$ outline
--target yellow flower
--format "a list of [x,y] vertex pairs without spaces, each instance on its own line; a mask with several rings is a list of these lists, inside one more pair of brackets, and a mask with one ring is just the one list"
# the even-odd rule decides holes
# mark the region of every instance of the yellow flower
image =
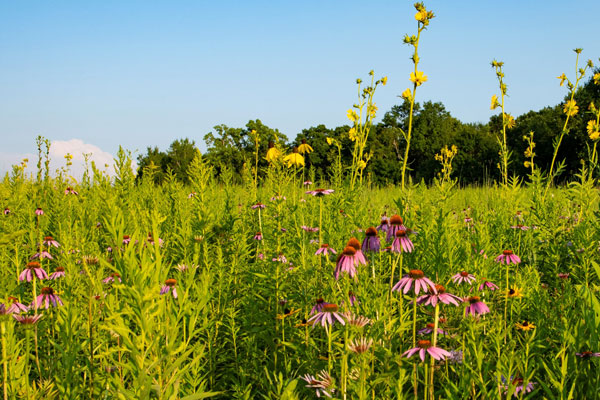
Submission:
[[290,309],[285,309],[283,314],[279,314],[277,315],[277,319],[282,320],[300,311],[300,309],[296,309],[288,310]]
[[530,161],[525,161],[524,164],[525,167],[528,168],[532,165],[531,164]]
[[337,143],[336,139],[328,137],[327,136],[326,140],[329,146],[330,145]]
[[411,101],[412,97],[412,94],[410,89],[408,87],[403,93],[402,91],[401,97],[409,101]]
[[506,291],[506,294],[508,298],[522,298],[522,293],[521,293],[519,288],[513,287],[515,288],[511,288]]
[[298,153],[298,148],[294,148],[293,152],[290,154],[284,157],[284,162],[288,162],[287,163],[288,168],[291,168],[293,166],[305,166],[304,157]]
[[368,107],[368,111],[371,118],[375,118],[377,109],[377,106],[374,104],[372,104],[372,105]]
[[347,116],[349,120],[354,122],[358,121],[359,118],[357,114],[354,110],[350,109],[347,112]]
[[357,133],[355,128],[354,127],[350,129],[348,133],[349,135],[349,139],[354,142],[358,137]]
[[265,159],[270,163],[271,163],[276,160],[281,156],[281,152],[275,147],[274,146],[273,142],[269,142],[269,148],[266,155]]
[[593,79],[595,84],[600,84],[600,73],[596,73],[595,75],[594,73]]
[[513,116],[509,114],[506,114],[506,126],[508,129],[512,129],[516,124],[515,120]]
[[298,148],[299,153],[303,154],[307,153],[308,154],[313,151],[313,148],[308,144],[307,144],[305,139],[302,139],[301,145]]
[[420,22],[424,22],[423,23],[427,20],[428,14],[428,12],[423,8],[415,14],[415,19]]
[[557,79],[560,79],[560,86],[563,86],[564,83],[567,78],[565,74],[563,72],[562,75],[558,76]]
[[491,105],[490,109],[493,110],[500,106],[500,102],[499,104],[497,95],[493,95],[491,99]]
[[572,116],[576,115],[578,111],[578,107],[575,100],[569,100],[564,106],[563,110],[567,116]]
[[[382,78],[381,81],[382,85],[384,85],[384,87],[387,83],[387,79],[388,80],[387,76],[386,76]],[[599,75],[600,77],[600,74],[598,74]]]
[[589,136],[591,140],[597,140],[600,136],[600,128],[595,120],[590,120],[587,125],[587,131]]
[[417,71],[416,76],[414,72],[411,72],[410,79],[416,86],[420,86],[422,83],[426,82],[428,78],[427,77],[422,71]]
[[516,326],[519,329],[523,331],[527,331],[535,329],[536,327],[534,324],[526,321],[522,322],[524,323],[517,323]]
[[362,170],[362,169],[366,168],[366,164],[367,165],[365,161],[363,160],[359,160],[357,164],[358,168]]

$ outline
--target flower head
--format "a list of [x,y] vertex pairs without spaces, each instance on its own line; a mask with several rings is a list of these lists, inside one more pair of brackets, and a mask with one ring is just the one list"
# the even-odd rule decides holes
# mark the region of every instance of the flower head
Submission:
[[267,153],[265,159],[270,163],[274,162],[275,161],[281,156],[281,152],[275,147],[273,142],[269,142],[268,144],[268,148]]
[[496,257],[495,261],[500,263],[507,264],[507,265],[513,263],[513,264],[517,264],[521,262],[521,259],[510,250],[503,250],[502,254]]
[[536,326],[534,324],[527,321],[522,322],[524,323],[516,323],[515,325],[517,329],[524,331],[528,331],[536,328]]
[[25,312],[29,311],[29,307],[21,303],[20,303],[18,298],[12,296],[8,296],[7,302],[10,303],[8,310],[9,312],[17,314],[21,312]]
[[486,288],[492,291],[499,289],[499,287],[493,283],[487,280],[488,279],[483,279],[483,281],[479,286],[478,290],[481,291],[483,291],[485,287]]
[[110,283],[115,282],[113,281],[118,280],[118,282],[121,282],[121,278],[120,274],[115,272],[116,273],[111,273],[109,276],[104,279],[103,278],[103,283],[107,284]]
[[396,232],[401,229],[407,231],[407,230],[403,223],[403,219],[398,215],[396,214],[391,217],[390,217],[388,222],[389,226],[387,230],[387,236],[386,240],[389,241],[395,238],[396,236]]
[[476,280],[475,276],[471,274],[466,271],[463,271],[456,274],[452,277],[453,282],[459,284],[463,283],[467,283],[470,285]]
[[30,327],[34,325],[39,321],[42,316],[41,314],[35,315],[21,315],[13,314],[13,318],[22,325],[28,327]]
[[333,380],[327,371],[321,370],[316,379],[313,375],[305,374],[304,376],[300,377],[308,383],[304,387],[315,389],[317,397],[321,397],[321,393],[322,394],[328,397],[332,397],[330,393],[334,392],[333,384],[334,385]]
[[577,356],[581,358],[586,359],[593,357],[600,357],[600,352],[585,351],[581,351],[583,352],[576,353],[576,357]]
[[379,252],[381,244],[377,235],[377,230],[373,227],[369,227],[366,231],[364,240],[363,240],[361,248],[363,252],[370,251],[375,252]]
[[167,279],[162,287],[160,291],[160,295],[164,295],[170,291],[171,292],[173,297],[176,298],[178,297],[176,289],[176,280],[174,279]]
[[61,266],[57,266],[59,267],[56,267],[54,272],[50,274],[49,278],[50,280],[54,280],[58,278],[66,276],[65,275],[65,268]]
[[437,284],[435,286],[435,292],[430,294],[424,295],[417,298],[417,304],[424,305],[430,305],[434,307],[440,302],[446,304],[452,304],[456,306],[463,302],[463,299],[450,293],[446,293],[444,286]]
[[366,352],[370,349],[373,344],[373,339],[371,338],[367,340],[364,336],[359,339],[351,339],[348,343],[348,349],[354,353],[358,354],[362,354]]
[[49,287],[45,287],[41,289],[41,293],[35,300],[36,307],[40,308],[43,305],[45,305],[45,308],[48,309],[51,303],[53,307],[57,307],[59,305],[63,306],[63,303],[59,296],[54,292],[53,288]]
[[284,162],[287,162],[287,167],[289,168],[293,166],[297,167],[300,166],[305,166],[305,164],[304,157],[298,152],[298,148],[295,147],[292,152],[288,155],[284,157]]
[[452,355],[449,352],[443,349],[437,347],[433,347],[429,340],[419,340],[417,343],[417,347],[408,350],[401,355],[409,358],[415,354],[419,353],[421,359],[424,363],[426,352],[432,357],[437,360],[442,360]]
[[522,294],[519,288],[513,287],[514,288],[509,288],[506,292],[506,296],[509,298],[522,298]]
[[335,254],[337,254],[337,252],[327,244],[323,243],[320,248],[316,251],[315,255],[322,255],[326,256],[330,253]]
[[38,207],[37,209],[36,207],[35,214],[38,216],[44,215],[44,212],[42,208]]
[[406,229],[397,229],[395,233],[395,238],[392,244],[392,252],[400,253],[403,252],[411,252],[414,250],[414,246],[411,240],[408,238]]
[[298,150],[300,154],[308,154],[313,151],[313,148],[308,144],[307,143],[305,139],[302,139],[301,144],[302,145],[298,146]]
[[310,191],[307,191],[304,193],[319,197],[333,193],[335,191],[332,189],[324,189],[321,188]]
[[40,263],[36,261],[32,261],[27,264],[25,269],[21,273],[19,276],[19,280],[22,281],[26,280],[28,282],[32,280],[34,276],[41,280],[44,279],[48,279],[48,275],[45,270],[41,267]]
[[74,195],[78,195],[78,192],[73,189],[73,188],[69,186],[69,187],[66,188],[64,192],[66,194]]
[[320,323],[324,327],[327,325],[333,325],[337,321],[343,325],[346,325],[342,314],[338,313],[338,306],[335,304],[328,303],[323,305],[322,310],[318,312],[310,318],[309,318],[308,322],[312,322],[314,326]]
[[573,116],[577,114],[578,112],[578,105],[577,107],[576,102],[574,99],[570,99],[572,100],[567,101],[563,107],[563,109],[564,113],[568,116]]
[[356,237],[351,237],[348,241],[346,245],[346,246],[350,246],[354,248],[356,252],[355,261],[359,264],[366,265],[367,261],[361,249],[361,244]]
[[418,295],[421,288],[427,293],[430,287],[434,294],[437,293],[435,285],[429,278],[425,277],[423,271],[416,269],[408,271],[410,272],[406,275],[405,275],[393,286],[392,291],[398,291],[403,290],[404,295],[409,292],[413,284],[415,284],[415,294]]
[[413,72],[411,72],[410,77],[410,81],[414,83],[416,86],[420,86],[420,85],[428,80],[428,77],[421,71],[417,71],[416,74]]
[[356,276],[357,273],[356,266],[358,263],[356,255],[357,252],[355,248],[351,246],[346,246],[341,254],[338,258],[335,269],[334,273],[337,281],[341,272],[347,273],[351,278]]
[[489,308],[485,303],[481,301],[479,296],[470,296],[464,300],[469,303],[465,310],[465,315],[471,314],[473,316],[490,312]]
[[56,247],[56,248],[60,247],[60,244],[51,236],[46,236],[45,238],[44,236],[43,244],[49,247],[52,246]]

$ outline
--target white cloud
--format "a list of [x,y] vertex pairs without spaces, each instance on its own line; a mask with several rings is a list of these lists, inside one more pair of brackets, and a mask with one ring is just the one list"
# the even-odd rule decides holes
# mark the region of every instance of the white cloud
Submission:
[[[66,167],[66,161],[65,157],[68,153],[73,157],[69,172],[71,176],[78,180],[82,177],[85,170],[85,159],[84,154],[89,154],[88,163],[91,173],[91,163],[94,162],[97,168],[108,173],[109,175],[114,176],[114,156],[111,154],[92,144],[86,143],[79,139],[73,139],[66,141],[60,141],[56,140],[51,142],[49,155],[50,159],[50,171],[51,175],[55,175],[56,170]],[[12,165],[19,164],[26,157],[29,161],[27,171],[29,173],[35,173],[37,169],[37,155],[29,153],[23,154],[0,152],[0,170],[3,174],[12,170]],[[134,158],[132,163],[132,167],[134,174],[137,169],[137,164]]]

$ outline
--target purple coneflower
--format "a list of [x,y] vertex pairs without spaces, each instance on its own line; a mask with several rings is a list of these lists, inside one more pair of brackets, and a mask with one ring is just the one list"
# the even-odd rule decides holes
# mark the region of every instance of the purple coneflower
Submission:
[[424,292],[428,293],[428,285],[430,289],[431,288],[434,294],[437,293],[435,285],[429,278],[425,277],[423,271],[417,269],[409,270],[409,274],[405,275],[393,286],[392,291],[399,291],[403,289],[403,293],[406,294],[409,292],[412,286],[413,282],[415,283],[415,294],[418,295],[422,287]]
[[118,280],[118,282],[121,282],[121,278],[120,274],[115,272],[116,273],[111,273],[109,276],[104,279],[103,278],[103,283],[107,284],[110,283],[115,282],[113,281]]
[[350,301],[350,306],[354,306],[356,302],[357,304],[358,302],[356,295],[351,291],[349,291],[348,293],[349,303]]
[[52,255],[47,251],[46,250],[42,250],[41,253],[35,253],[32,257],[31,255],[30,260],[39,259],[53,259]]
[[303,184],[305,186],[309,186],[313,184],[314,183],[309,180],[306,181],[304,181]]
[[328,304],[323,304],[322,310],[309,318],[308,323],[313,322],[313,327],[319,323],[324,327],[328,324],[329,325],[333,325],[336,320],[343,325],[346,325],[343,317],[338,311],[338,306],[335,304]]
[[500,263],[507,264],[507,265],[513,263],[513,264],[517,264],[521,262],[521,260],[517,255],[513,254],[513,250],[504,250],[502,254],[497,257],[496,257],[495,261]]
[[37,209],[36,207],[35,214],[38,216],[44,215],[44,212],[42,208],[38,207]]
[[49,278],[50,280],[54,280],[61,277],[65,277],[65,268],[61,266],[57,266],[59,267],[56,267],[54,272],[50,274]]
[[570,274],[571,273],[558,273],[559,274],[557,276],[561,279],[565,280],[569,278]]
[[284,264],[288,262],[288,261],[284,254],[280,253],[279,253],[277,257],[272,259],[272,261],[284,263]]
[[350,277],[355,277],[357,272],[356,270],[356,266],[358,262],[356,258],[356,254],[357,252],[355,248],[351,246],[346,246],[341,254],[338,258],[334,272],[336,280],[339,279],[340,272],[345,272],[349,274]]
[[424,362],[426,353],[429,353],[430,356],[437,360],[442,360],[452,355],[449,352],[443,349],[437,347],[433,347],[429,340],[419,340],[417,343],[417,347],[408,350],[401,355],[409,358],[418,352],[422,361]]
[[510,227],[513,229],[518,229],[524,231],[526,231],[530,229],[530,227],[522,224],[517,224]]
[[[148,233],[147,242],[151,245],[155,244],[153,243],[155,242],[153,238],[152,233]],[[158,242],[160,247],[164,246],[163,245],[163,240],[160,238],[158,238]]]
[[52,246],[56,247],[56,248],[60,247],[60,244],[51,236],[46,236],[45,238],[44,236],[43,244],[49,247]]
[[251,209],[255,210],[256,209],[264,209],[266,207],[263,203],[259,202],[257,202],[257,203],[251,206]]
[[11,210],[7,207],[3,210],[3,214],[5,215],[9,215],[11,212]]
[[400,253],[403,252],[411,252],[415,249],[412,241],[408,238],[406,229],[398,229],[395,234],[395,238],[392,244],[392,252]]
[[584,351],[582,352],[576,353],[576,356],[580,357],[585,359],[593,357],[600,357],[600,352]]
[[[431,334],[435,328],[435,324],[433,323],[428,323],[425,328],[422,329],[417,332],[422,335],[425,334]],[[438,327],[438,334],[441,335],[447,335],[447,332]]]
[[25,326],[31,326],[36,324],[42,316],[42,314],[34,315],[21,315],[13,314],[13,318],[21,324]]
[[301,377],[304,380],[308,383],[305,387],[315,389],[317,397],[321,397],[321,393],[322,394],[328,397],[332,397],[329,391],[334,392],[333,385],[333,380],[327,371],[323,370],[318,375],[318,379],[311,375],[307,374]]
[[49,287],[43,287],[39,296],[35,299],[35,303],[38,308],[45,304],[45,308],[48,309],[51,302],[54,308],[59,305],[63,306],[63,303],[59,296],[54,292],[53,288]]
[[300,228],[307,232],[318,232],[319,230],[319,228],[317,227],[311,227],[303,225],[302,227]]
[[189,199],[195,197],[197,193],[196,192],[192,192],[188,194],[187,198]]
[[328,195],[334,192],[334,190],[332,189],[324,189],[321,188],[310,191],[306,191],[305,193],[310,195],[320,197],[318,196],[323,196]]
[[361,328],[369,324],[371,324],[372,321],[368,318],[364,316],[359,315],[355,315],[352,311],[347,311],[343,313],[342,314],[348,325],[359,327]]
[[471,286],[472,282],[476,280],[475,276],[471,274],[466,271],[462,271],[462,272],[455,274],[452,278],[453,282],[457,284],[466,283],[470,284]]
[[469,303],[465,310],[465,315],[471,314],[473,316],[490,312],[489,308],[485,303],[481,301],[479,296],[470,296],[464,300]]
[[7,302],[11,303],[9,307],[9,311],[13,313],[27,312],[30,308],[23,304],[18,301],[18,298],[12,296],[8,296]]
[[315,303],[315,304],[312,308],[309,315],[320,312],[322,311],[324,306],[330,303],[325,302],[323,298],[318,298]]
[[450,293],[446,293],[444,286],[436,284],[434,293],[421,296],[417,298],[417,304],[424,305],[430,305],[434,307],[440,302],[447,304],[453,304],[456,306],[463,302],[463,299]]
[[377,235],[377,231],[374,227],[370,227],[366,229],[365,235],[366,235],[362,243],[361,247],[363,252],[371,251],[374,252],[378,252],[381,246],[380,241]]
[[76,191],[71,187],[67,187],[64,192],[65,194],[78,195],[78,192]]
[[25,269],[21,273],[18,280],[22,281],[26,280],[28,282],[34,278],[34,274],[40,280],[44,279],[48,279],[48,275],[45,270],[41,267],[40,263],[36,261],[32,261],[27,264]]
[[174,279],[166,279],[164,287],[163,285],[160,291],[160,294],[163,295],[171,291],[174,298],[178,297],[175,285],[176,285],[176,280]]
[[484,278],[482,283],[480,284],[478,289],[479,291],[483,291],[485,287],[492,291],[500,289],[499,288],[499,287],[493,283]]
[[130,243],[131,239],[129,235],[123,235],[123,238],[122,243],[125,244],[126,244]]
[[389,229],[389,217],[388,217],[385,215],[384,214],[381,218],[380,226],[379,224],[376,229],[379,231],[387,232]]
[[361,249],[361,243],[354,237],[353,237],[348,240],[346,246],[350,246],[354,248],[356,251],[356,255],[355,259],[358,265],[359,264],[365,265],[367,264],[367,260],[364,255],[364,254]]
[[258,241],[263,240],[263,236],[261,232],[257,232],[254,236],[253,239]]
[[395,238],[396,236],[396,232],[401,229],[405,231],[407,230],[403,223],[403,219],[398,215],[396,214],[389,218],[389,227],[387,231],[387,239],[385,240],[389,241]]
[[320,248],[316,251],[315,255],[323,255],[327,256],[329,253],[336,254],[337,254],[337,252],[327,244],[322,244]]
[[[519,394],[522,390],[524,393],[528,393],[532,391],[536,382],[528,382],[528,384],[524,386],[523,383],[524,382],[523,378],[518,378],[512,379],[511,376],[512,381],[512,385],[516,387],[513,394],[514,397],[519,397]],[[501,386],[504,390],[505,395],[509,389],[505,376],[501,376],[502,381]]]

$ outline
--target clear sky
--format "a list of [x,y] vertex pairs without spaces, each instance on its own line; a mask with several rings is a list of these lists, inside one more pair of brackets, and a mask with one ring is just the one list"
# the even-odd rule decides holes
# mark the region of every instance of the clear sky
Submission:
[[[374,69],[377,77],[388,75],[388,86],[379,88],[374,98],[382,114],[400,101],[397,97],[409,84],[411,48],[401,43],[405,33],[416,33],[415,11],[410,1],[356,1],[318,0],[288,1],[91,1],[31,1],[0,1],[0,173],[25,155],[35,153],[35,137],[41,134],[54,142],[56,156],[63,150],[94,149],[105,158],[115,154],[119,145],[142,154],[148,145],[165,149],[176,138],[190,137],[204,150],[203,136],[219,123],[239,128],[255,118],[293,138],[303,129],[323,123],[332,128],[347,123],[346,111],[356,100],[355,78],[367,79],[369,70]],[[491,95],[498,92],[496,79],[490,63],[493,58],[504,61],[508,87],[507,111],[515,115],[559,103],[566,93],[555,78],[563,72],[574,77],[575,47],[583,48],[582,63],[589,58],[598,64],[600,45],[598,34],[599,0],[574,1],[425,1],[437,16],[421,37],[421,68],[430,79],[417,91],[417,101],[430,100],[443,102],[452,115],[465,122],[486,122],[493,113],[489,108]]]

